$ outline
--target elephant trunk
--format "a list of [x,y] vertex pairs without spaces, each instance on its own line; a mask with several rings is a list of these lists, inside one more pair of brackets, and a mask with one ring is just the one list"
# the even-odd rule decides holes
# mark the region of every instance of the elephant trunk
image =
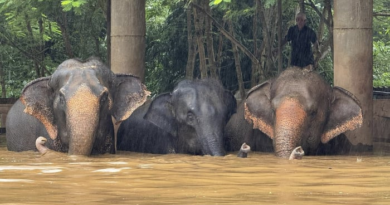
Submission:
[[223,147],[223,137],[222,131],[219,131],[219,129],[215,129],[220,126],[214,126],[211,124],[207,124],[209,125],[203,125],[201,131],[197,132],[199,137],[202,151],[204,155],[219,156],[223,156],[225,155],[225,151]]
[[74,96],[69,99],[67,107],[67,128],[70,133],[69,149],[68,154],[71,155],[89,155],[91,154],[99,121],[99,110],[100,106],[98,97],[92,94],[89,88],[82,86]]
[[290,154],[295,148],[301,144],[302,132],[303,128],[307,115],[305,111],[302,106],[297,99],[291,98],[287,98],[280,104],[276,111],[275,122],[275,129],[274,148],[276,156],[284,158],[289,158]]

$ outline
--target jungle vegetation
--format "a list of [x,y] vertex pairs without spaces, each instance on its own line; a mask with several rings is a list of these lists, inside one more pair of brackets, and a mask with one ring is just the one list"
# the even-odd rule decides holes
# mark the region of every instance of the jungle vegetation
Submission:
[[[333,9],[331,0],[282,0],[282,19],[277,16],[277,0],[146,0],[146,77],[145,82],[149,90],[155,94],[172,89],[177,82],[184,78],[201,78],[210,77],[219,79],[227,89],[244,95],[246,90],[257,84],[278,74],[278,56],[272,52],[278,45],[278,35],[277,24],[282,23],[282,37],[286,35],[288,27],[294,25],[296,12],[303,10],[307,15],[307,25],[315,30],[321,43],[320,52],[314,52],[318,71],[328,82],[333,83],[332,39]],[[0,0],[0,81],[2,97],[18,97],[24,85],[33,79],[50,75],[61,62],[69,58],[87,58],[92,55],[101,58],[104,62],[108,63],[108,51],[109,35],[107,27],[109,13],[107,11],[109,0]],[[390,0],[374,0],[373,40],[374,58],[374,87],[390,87]],[[282,54],[283,69],[289,65],[290,46],[286,46]]]

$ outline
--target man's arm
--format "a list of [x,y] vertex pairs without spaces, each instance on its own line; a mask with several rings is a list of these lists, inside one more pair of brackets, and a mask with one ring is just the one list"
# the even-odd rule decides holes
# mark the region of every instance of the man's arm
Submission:
[[313,30],[312,34],[312,38],[311,40],[313,44],[315,51],[318,51],[316,52],[321,53],[319,45],[319,40],[318,40],[315,32]]
[[283,50],[283,49],[287,42],[288,42],[286,38],[283,38],[281,45],[281,48],[279,49]]
[[[283,50],[284,47],[289,40],[290,39],[291,27],[290,27],[287,34],[282,40],[280,49]],[[272,52],[273,55],[276,55],[277,51],[278,53],[279,48],[275,48]]]
[[314,43],[314,47],[316,51],[317,49],[317,52],[321,53],[319,42],[318,40]]

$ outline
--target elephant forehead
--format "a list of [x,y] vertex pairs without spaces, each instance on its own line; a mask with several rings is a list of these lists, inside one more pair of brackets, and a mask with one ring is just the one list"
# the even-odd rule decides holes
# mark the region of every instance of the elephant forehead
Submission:
[[107,91],[108,89],[104,84],[99,77],[94,74],[96,73],[87,72],[84,72],[80,73],[73,73],[68,76],[65,80],[66,81],[62,82],[61,92],[68,97],[70,97],[74,95],[81,87],[87,87],[89,88],[91,93],[97,96],[101,95],[101,93]]
[[172,102],[175,104],[177,104],[177,107],[185,106],[190,108],[194,109],[197,103],[197,94],[194,89],[188,88],[181,88],[173,91],[172,96]]
[[286,99],[296,99],[298,103],[299,102],[301,107],[305,110],[308,111],[312,111],[318,109],[323,106],[326,106],[328,96],[328,92],[322,90],[318,90],[317,91],[315,87],[307,87],[303,85],[299,85],[293,84],[291,85],[282,87],[274,91],[272,101],[272,105],[275,109],[279,107],[281,102],[282,102]]
[[70,69],[63,69],[55,71],[55,72],[52,76],[52,81],[54,81],[54,83],[65,84],[63,83],[75,82],[84,81],[82,82],[97,81],[102,81],[106,78],[108,78],[108,76],[104,78],[103,79],[103,74],[101,69],[97,69],[94,67],[88,66],[90,67],[78,67]]

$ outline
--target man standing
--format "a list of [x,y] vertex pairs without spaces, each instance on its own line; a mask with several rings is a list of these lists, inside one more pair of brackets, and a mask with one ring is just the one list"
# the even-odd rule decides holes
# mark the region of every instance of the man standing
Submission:
[[314,59],[312,49],[312,45],[313,43],[318,50],[318,43],[317,39],[316,34],[313,30],[305,25],[306,21],[306,15],[303,13],[298,13],[296,16],[296,25],[290,27],[287,34],[282,42],[281,49],[283,49],[284,45],[289,41],[291,41],[292,50],[291,53],[291,66],[297,66],[302,68],[310,65],[314,66]]

